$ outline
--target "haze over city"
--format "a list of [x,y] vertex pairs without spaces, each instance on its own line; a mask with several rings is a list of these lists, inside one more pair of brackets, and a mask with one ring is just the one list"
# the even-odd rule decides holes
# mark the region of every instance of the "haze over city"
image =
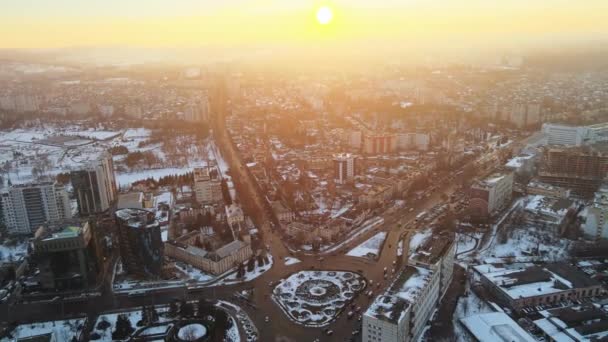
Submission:
[[495,342],[592,342],[608,340],[608,26],[606,1],[524,0],[324,0],[183,0],[79,1],[5,0],[0,5],[0,342],[38,341],[355,342]]

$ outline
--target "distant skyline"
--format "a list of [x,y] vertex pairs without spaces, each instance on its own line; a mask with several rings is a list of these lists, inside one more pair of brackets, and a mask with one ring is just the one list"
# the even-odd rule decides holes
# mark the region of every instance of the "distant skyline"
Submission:
[[[323,43],[375,40],[389,42],[397,40],[405,44],[446,45],[464,42],[481,45],[515,45],[541,41],[548,42],[607,39],[608,35],[608,21],[604,19],[608,11],[608,0],[537,0],[533,1],[515,0],[504,1],[492,0],[383,0],[336,0],[332,1],[276,0],[132,0],[128,1],[110,0],[96,2],[72,0],[3,0],[0,13],[0,48],[54,48],[87,46],[194,47],[211,44],[232,47],[271,44],[305,45]],[[322,5],[330,6],[335,14],[335,21],[323,28],[315,21],[314,12]]]

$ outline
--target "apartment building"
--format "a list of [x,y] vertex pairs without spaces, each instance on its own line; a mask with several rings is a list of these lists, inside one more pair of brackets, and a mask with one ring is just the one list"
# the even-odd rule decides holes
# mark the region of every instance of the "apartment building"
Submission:
[[48,182],[18,185],[14,185],[9,188],[0,191],[0,210],[9,234],[13,235],[30,234],[43,224],[55,222],[71,217],[71,210],[68,196],[64,187],[60,185]]

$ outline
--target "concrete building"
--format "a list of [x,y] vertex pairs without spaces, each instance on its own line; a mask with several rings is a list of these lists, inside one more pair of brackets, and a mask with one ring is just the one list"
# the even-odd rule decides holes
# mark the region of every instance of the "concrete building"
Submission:
[[41,288],[63,290],[84,288],[94,283],[98,269],[98,264],[95,251],[97,247],[94,240],[93,227],[87,222],[83,223],[65,221],[58,224],[41,226],[36,232],[32,244],[33,248],[32,253],[40,272],[37,276]]
[[242,208],[238,205],[234,203],[230,205],[225,207],[226,218],[228,225],[234,229],[239,227],[244,223],[245,219],[245,217]]
[[428,150],[430,142],[430,138],[429,134],[425,133],[403,133],[397,135],[397,148],[402,150],[413,149],[424,151]]
[[70,176],[72,184],[77,201],[79,214],[83,216],[104,212],[109,209],[110,205],[116,200],[117,192],[117,188],[112,157],[110,153],[106,152],[99,156],[99,158],[80,170],[71,172]]
[[278,219],[281,223],[288,223],[292,222],[295,218],[295,214],[280,201],[272,201],[271,204],[274,213]]
[[376,298],[363,315],[362,330],[362,342],[398,342],[417,341],[436,307],[440,294],[440,274],[421,267],[406,266],[401,272],[385,293]]
[[589,131],[587,127],[577,126],[573,126],[551,123],[544,123],[541,130],[547,137],[547,144],[552,145],[581,146],[586,143],[589,138]]
[[541,164],[538,174],[541,181],[557,186],[572,189],[573,193],[580,196],[591,196],[598,188],[608,173],[608,154],[590,147],[555,148],[549,147],[544,149]]
[[353,179],[357,175],[356,168],[356,158],[354,155],[347,153],[341,153],[333,155],[334,173],[334,178],[337,184],[344,184]]
[[559,198],[570,198],[570,190],[566,188],[551,185],[551,184],[544,183],[537,180],[531,180],[526,186],[526,190],[527,194],[532,195],[540,195],[548,197]]
[[140,209],[122,209],[115,212],[116,223],[118,228],[121,257],[124,268],[131,274],[143,279],[155,278],[159,278],[161,272],[164,252],[161,234],[160,225],[152,212]]
[[184,120],[189,122],[200,123],[206,122],[209,120],[210,110],[210,104],[208,98],[204,96],[203,100],[192,102],[186,106],[184,113]]
[[397,143],[395,134],[385,133],[379,133],[367,132],[363,134],[362,145],[362,149],[363,153],[371,155],[393,153],[396,149]]
[[593,240],[608,239],[608,185],[602,185],[594,195],[593,202],[581,212],[580,216],[584,218],[584,222],[582,226],[583,233],[586,238]]
[[608,313],[600,308],[592,304],[586,304],[579,306],[560,307],[539,312],[542,318],[535,320],[534,324],[541,332],[546,341],[557,342],[577,342],[600,341],[604,340],[608,334]]
[[439,274],[440,280],[439,297],[441,298],[446,292],[453,278],[453,270],[456,247],[454,235],[446,233],[441,235],[434,235],[428,238],[423,244],[419,246],[409,259],[409,265],[426,268],[434,272]]
[[14,235],[25,234],[29,234],[34,231],[43,224],[57,222],[71,217],[71,210],[68,195],[63,186],[49,182],[38,183],[18,185],[14,185],[7,189],[0,191],[0,212],[6,226],[8,233]]
[[485,264],[472,267],[479,276],[482,284],[496,299],[500,303],[509,307],[514,310],[520,311],[527,307],[532,307],[544,304],[552,304],[597,296],[604,292],[601,283],[576,268],[565,263],[536,264],[528,263],[516,263],[512,264]]
[[512,197],[513,175],[511,172],[500,172],[491,175],[483,180],[479,180],[473,183],[469,191],[470,200],[469,207],[469,212],[472,217],[479,218],[487,218],[507,206],[510,202]]
[[222,200],[221,180],[218,171],[216,167],[194,168],[194,189],[197,201],[202,204],[207,204],[216,202]]
[[516,125],[517,127],[521,128],[536,124],[540,122],[541,117],[541,113],[540,104],[536,103],[516,103],[511,106],[511,109],[509,115],[509,121]]
[[473,315],[459,319],[474,340],[479,342],[494,341],[525,342],[535,342],[535,339],[504,312],[492,312]]
[[165,252],[167,256],[179,261],[189,264],[203,271],[217,275],[226,272],[241,263],[249,259],[253,254],[251,247],[249,242],[237,240],[232,241],[227,244],[222,244],[205,230],[202,230],[189,233],[173,241],[169,241],[165,243]]

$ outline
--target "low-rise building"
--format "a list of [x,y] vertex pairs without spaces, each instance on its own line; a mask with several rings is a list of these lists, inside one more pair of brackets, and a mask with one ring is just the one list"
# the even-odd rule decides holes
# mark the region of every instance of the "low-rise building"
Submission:
[[179,261],[187,263],[203,271],[217,275],[227,271],[250,258],[253,254],[250,243],[239,240],[235,240],[223,245],[216,240],[213,235],[204,230],[189,233],[175,240],[166,242],[165,245],[165,252],[167,256]]
[[287,223],[292,222],[295,218],[295,214],[280,201],[272,201],[271,204],[272,209],[278,220],[282,223]]
[[480,277],[483,286],[496,297],[497,301],[515,310],[519,311],[525,308],[546,304],[551,304],[596,296],[604,291],[600,282],[590,277],[576,268],[565,263],[536,264],[528,263],[514,263],[512,264],[486,264],[474,266],[474,270]]
[[569,189],[553,185],[536,180],[532,180],[527,184],[526,189],[527,194],[532,195],[540,195],[549,197],[560,198],[569,198],[571,193]]
[[473,337],[475,341],[483,342],[490,341],[528,342],[535,342],[536,340],[506,314],[502,312],[493,312],[473,315],[460,319],[460,321],[465,327],[468,333]]
[[598,341],[604,340],[608,335],[608,313],[593,304],[589,304],[581,306],[562,307],[540,311],[539,314],[543,317],[534,321],[534,325],[541,331],[543,336],[547,341],[562,342],[575,342]]
[[474,182],[469,191],[470,201],[469,208],[469,212],[472,217],[481,218],[486,218],[505,208],[510,202],[512,197],[513,175],[511,172],[498,172],[484,179]]

